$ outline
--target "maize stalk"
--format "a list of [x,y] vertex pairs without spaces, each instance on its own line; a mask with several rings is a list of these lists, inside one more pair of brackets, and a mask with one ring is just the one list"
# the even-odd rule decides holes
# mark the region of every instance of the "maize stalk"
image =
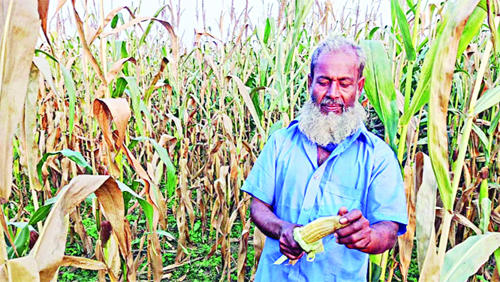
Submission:
[[[339,220],[340,220],[341,216],[330,216],[319,218],[311,222],[304,226],[296,227],[293,232],[295,240],[307,254],[307,261],[313,261],[316,254],[324,251],[322,239],[323,238],[333,233],[337,230],[341,228],[346,226],[348,224],[341,224]],[[274,264],[278,265],[283,263],[288,258],[283,254]],[[289,264],[294,265],[297,260],[290,260]]]

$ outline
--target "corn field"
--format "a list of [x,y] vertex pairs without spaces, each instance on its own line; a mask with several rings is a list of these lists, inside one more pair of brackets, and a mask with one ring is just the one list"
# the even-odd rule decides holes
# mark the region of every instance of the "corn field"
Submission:
[[[391,25],[383,25],[374,1],[363,15],[358,10],[334,9],[331,1],[309,0],[277,1],[277,14],[269,14],[264,22],[250,22],[250,0],[241,14],[229,9],[230,23],[220,24],[220,38],[205,30],[195,32],[193,48],[186,46],[178,36],[182,2],[167,1],[151,16],[139,17],[134,6],[117,7],[108,14],[103,14],[103,1],[2,0],[0,6],[0,205],[0,281],[252,281],[265,238],[249,219],[250,196],[239,190],[269,136],[295,119],[303,103],[309,98],[307,85],[310,57],[319,41],[331,34],[342,34],[357,41],[367,53],[366,84],[360,99],[368,114],[367,128],[385,140],[396,152],[404,176],[409,222],[406,234],[400,237],[395,247],[381,255],[371,255],[368,281],[499,281],[500,245],[500,166],[498,161],[500,148],[500,58],[500,2],[496,0],[455,0],[432,5],[420,0],[391,0]],[[54,17],[48,18],[49,3],[57,7]]]

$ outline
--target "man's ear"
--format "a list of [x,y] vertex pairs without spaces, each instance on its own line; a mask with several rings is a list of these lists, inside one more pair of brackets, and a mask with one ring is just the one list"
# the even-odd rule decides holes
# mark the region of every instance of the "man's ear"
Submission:
[[365,82],[365,78],[364,76],[362,77],[358,80],[357,91],[357,97],[355,98],[359,99],[360,95],[360,94],[362,91],[364,87]]
[[310,73],[308,76],[308,90],[310,90],[312,83],[312,78]]

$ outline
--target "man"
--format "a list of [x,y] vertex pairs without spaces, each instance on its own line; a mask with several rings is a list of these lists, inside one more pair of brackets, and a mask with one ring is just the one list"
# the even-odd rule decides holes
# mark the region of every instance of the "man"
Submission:
[[[322,42],[313,53],[308,84],[311,100],[305,103],[298,119],[293,121],[288,128],[277,131],[269,139],[255,164],[242,189],[253,196],[251,215],[255,224],[267,237],[258,268],[255,281],[366,281],[369,254],[382,253],[393,246],[398,236],[405,232],[407,221],[405,197],[400,168],[394,153],[384,141],[367,131],[363,123],[366,115],[358,100],[366,79],[362,75],[365,57],[360,47],[343,37],[334,37]],[[293,238],[293,228],[312,222],[316,218],[338,214],[342,216],[340,222],[347,225],[324,239],[325,252],[317,254],[314,261],[310,262],[303,257],[303,250]],[[295,265],[288,264],[276,265],[272,264],[284,254],[291,259],[299,259]]]

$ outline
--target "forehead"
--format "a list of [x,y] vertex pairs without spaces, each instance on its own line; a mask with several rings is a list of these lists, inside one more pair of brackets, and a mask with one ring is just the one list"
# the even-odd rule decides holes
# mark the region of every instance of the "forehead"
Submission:
[[354,52],[350,51],[336,51],[334,52],[325,52],[320,54],[317,61],[316,65],[314,69],[314,76],[344,77],[357,78],[359,69],[357,64],[359,64],[358,59]]

